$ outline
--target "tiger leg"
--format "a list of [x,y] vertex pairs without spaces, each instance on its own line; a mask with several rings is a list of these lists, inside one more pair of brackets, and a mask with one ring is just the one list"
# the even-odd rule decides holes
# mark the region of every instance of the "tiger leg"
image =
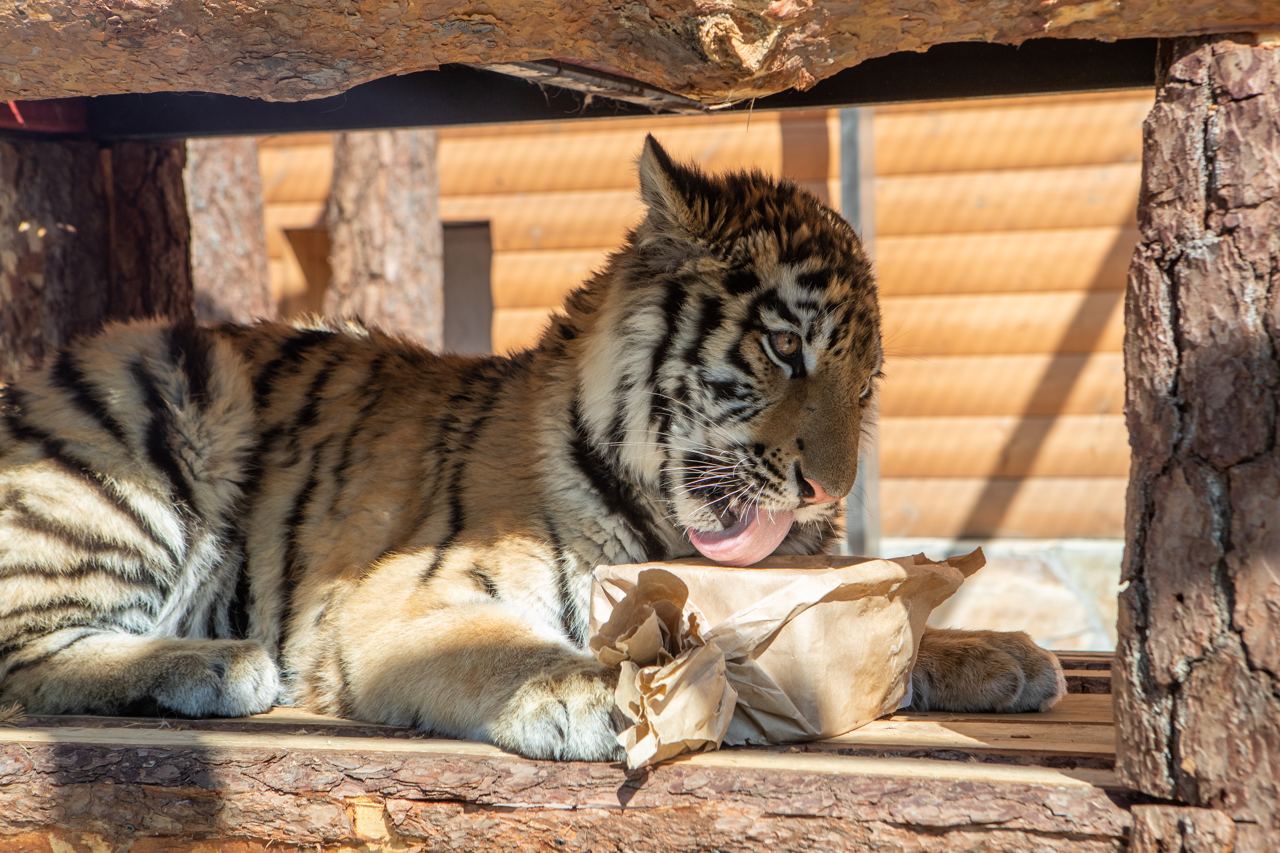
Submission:
[[1065,694],[1065,678],[1056,656],[1038,646],[1023,632],[972,631],[932,629],[924,633],[912,676],[913,708],[917,710],[938,710],[960,712],[998,712],[1009,713],[1047,710]]
[[69,628],[50,633],[24,646],[21,652],[9,658],[0,688],[0,703],[16,702],[33,714],[89,713],[94,714],[140,714],[171,713],[194,717],[215,716],[239,716],[267,711],[275,701],[279,688],[276,666],[262,646],[251,641],[156,638],[108,630]]
[[301,699],[317,710],[388,724],[416,726],[440,735],[487,741],[527,757],[576,760],[605,760],[619,756],[613,713],[617,673],[503,603],[478,601],[417,608],[411,599],[390,607],[392,599],[373,596],[364,603],[357,594],[342,609],[322,643],[328,654],[302,681],[308,685]]

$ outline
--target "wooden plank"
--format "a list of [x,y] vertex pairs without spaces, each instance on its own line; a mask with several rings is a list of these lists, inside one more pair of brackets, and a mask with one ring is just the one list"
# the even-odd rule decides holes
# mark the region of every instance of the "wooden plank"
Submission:
[[326,136],[316,141],[261,147],[259,157],[260,170],[262,176],[264,199],[267,204],[296,203],[310,203],[323,204],[328,195],[333,169],[333,143],[330,137]]
[[889,749],[922,749],[951,750],[977,755],[993,751],[999,753],[1027,753],[1112,758],[1115,751],[1114,729],[1108,726],[1073,723],[1039,723],[1008,722],[993,714],[989,720],[948,722],[925,720],[877,720],[851,732],[811,745],[818,748],[853,746]]
[[495,309],[545,308],[560,305],[568,292],[588,279],[592,273],[603,267],[609,253],[615,247],[586,249],[495,252],[492,257],[491,280]]
[[877,235],[875,264],[882,297],[938,294],[997,293],[1044,291],[1122,290],[1138,235],[1136,229],[1107,226],[1094,228],[898,236]]
[[1141,124],[1153,105],[1151,92],[1139,92],[1120,99],[1056,99],[1027,103],[1007,103],[1002,99],[964,107],[942,107],[908,112],[878,111],[874,131],[877,176],[968,171],[1096,165],[1141,161]]
[[1122,414],[1124,401],[1123,358],[1115,353],[1088,355],[952,356],[886,359],[885,378],[879,396],[881,417],[1025,415],[1037,416]]
[[1123,300],[1122,291],[892,297],[881,299],[883,331],[886,353],[892,357],[989,354],[1121,352],[1123,336]]
[[1110,672],[1115,656],[1113,652],[1065,651],[1056,651],[1055,653],[1064,667],[1080,670],[1100,670]]
[[1109,694],[1113,691],[1110,673],[1096,670],[1065,669],[1064,674],[1068,691],[1077,694]]
[[1053,417],[1024,417],[1015,416],[969,417],[883,418],[879,423],[878,443],[882,476],[904,478],[981,477],[1127,477],[1129,462],[1128,436],[1122,414],[1109,415],[1069,415]]
[[1097,694],[1067,694],[1050,711],[1000,715],[949,712],[899,712],[886,719],[896,721],[926,721],[950,723],[968,722],[977,723],[988,723],[995,722],[1011,724],[1023,723],[1040,725],[1047,724],[1068,724],[1073,723],[1103,726],[1114,726],[1113,705],[1111,697]]
[[[806,774],[885,777],[1061,786],[1115,787],[1115,778],[1110,772],[1093,770],[1066,771],[1045,767],[1021,767],[910,759],[877,759],[821,753],[785,752],[751,749],[730,749],[685,756],[673,763],[706,767],[767,769]],[[283,744],[277,733],[196,731],[148,728],[53,727],[0,728],[0,743],[29,746],[84,744],[157,750],[197,748],[209,753],[243,749],[277,749]],[[289,736],[286,742],[291,753],[359,752],[365,754],[477,756],[519,763],[533,763],[484,743],[431,738],[405,739],[379,737],[354,738],[302,734]]]
[[535,345],[554,309],[550,308],[534,308],[530,309],[510,309],[494,310],[491,337],[494,353],[512,353]]
[[[491,221],[494,251],[545,249],[587,249],[619,245],[629,227],[635,224],[642,213],[642,207],[635,189],[449,196],[441,199],[442,217],[447,221]],[[825,198],[829,190],[827,182],[800,182],[807,189]]]
[[934,479],[914,478],[884,478],[881,482],[881,513],[885,537],[967,538],[1003,537],[1016,538],[1122,538],[1127,478]]
[[1097,227],[1133,227],[1141,171],[1135,163],[1067,168],[990,171],[887,177],[876,179],[875,195],[877,235],[882,237],[949,233]]
[[1151,97],[1151,90],[1147,88],[1131,88],[1127,89],[1084,91],[1045,94],[986,97],[971,97],[933,100],[929,101],[911,101],[874,107],[877,114],[900,114],[940,110],[987,109],[993,106],[1010,107],[1030,107],[1066,103],[1104,104],[1110,102],[1122,101],[1141,96]]

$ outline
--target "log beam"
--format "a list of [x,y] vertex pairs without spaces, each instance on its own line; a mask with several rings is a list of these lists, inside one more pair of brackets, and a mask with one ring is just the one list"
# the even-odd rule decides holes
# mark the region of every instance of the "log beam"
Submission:
[[1162,47],[1156,103],[1144,129],[1144,173],[1140,204],[1140,241],[1131,267],[1126,309],[1127,418],[1133,455],[1126,516],[1127,540],[1116,674],[1119,773],[1125,782],[1150,795],[1225,812],[1238,823],[1240,849],[1272,849],[1280,830],[1280,591],[1280,450],[1276,443],[1280,398],[1280,224],[1280,49],[1247,36],[1168,41]]
[[593,1],[570,5],[549,0],[408,4],[379,0],[359,4],[300,4],[286,0],[156,0],[143,6],[117,1],[86,3],[69,0],[33,0],[0,8],[0,99],[34,99],[115,93],[194,90],[292,101],[335,94],[367,80],[454,63],[486,65],[554,59],[583,68],[628,78],[707,104],[746,100],[793,87],[802,88],[870,58],[952,42],[984,42],[1015,45],[1040,37],[1110,40],[1266,29],[1280,26],[1280,7],[1243,0],[1133,0],[1121,4],[1084,0],[987,0],[939,3],[928,0],[844,0],[832,3],[665,0],[628,4]]

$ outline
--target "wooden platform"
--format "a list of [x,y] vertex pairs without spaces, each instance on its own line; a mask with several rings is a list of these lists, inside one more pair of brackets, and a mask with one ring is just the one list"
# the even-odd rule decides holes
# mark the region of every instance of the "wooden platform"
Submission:
[[1003,850],[1051,849],[1110,850],[1124,847],[1131,827],[1130,799],[1115,780],[1108,655],[1062,653],[1072,693],[1051,713],[1011,715],[899,714],[830,741],[769,749],[739,749],[700,754],[630,776],[618,765],[529,761],[481,744],[426,738],[401,729],[356,723],[284,708],[253,718],[203,721],[36,716],[0,730],[0,851],[320,848],[469,850],[888,849]]

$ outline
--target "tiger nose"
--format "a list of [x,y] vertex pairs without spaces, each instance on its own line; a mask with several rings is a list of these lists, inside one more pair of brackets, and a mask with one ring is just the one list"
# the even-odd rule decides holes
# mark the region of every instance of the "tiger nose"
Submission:
[[[808,477],[798,476],[800,484],[800,495],[805,504],[818,505],[836,502],[839,498],[827,492],[825,488],[817,481]],[[797,475],[800,472],[797,467]]]

